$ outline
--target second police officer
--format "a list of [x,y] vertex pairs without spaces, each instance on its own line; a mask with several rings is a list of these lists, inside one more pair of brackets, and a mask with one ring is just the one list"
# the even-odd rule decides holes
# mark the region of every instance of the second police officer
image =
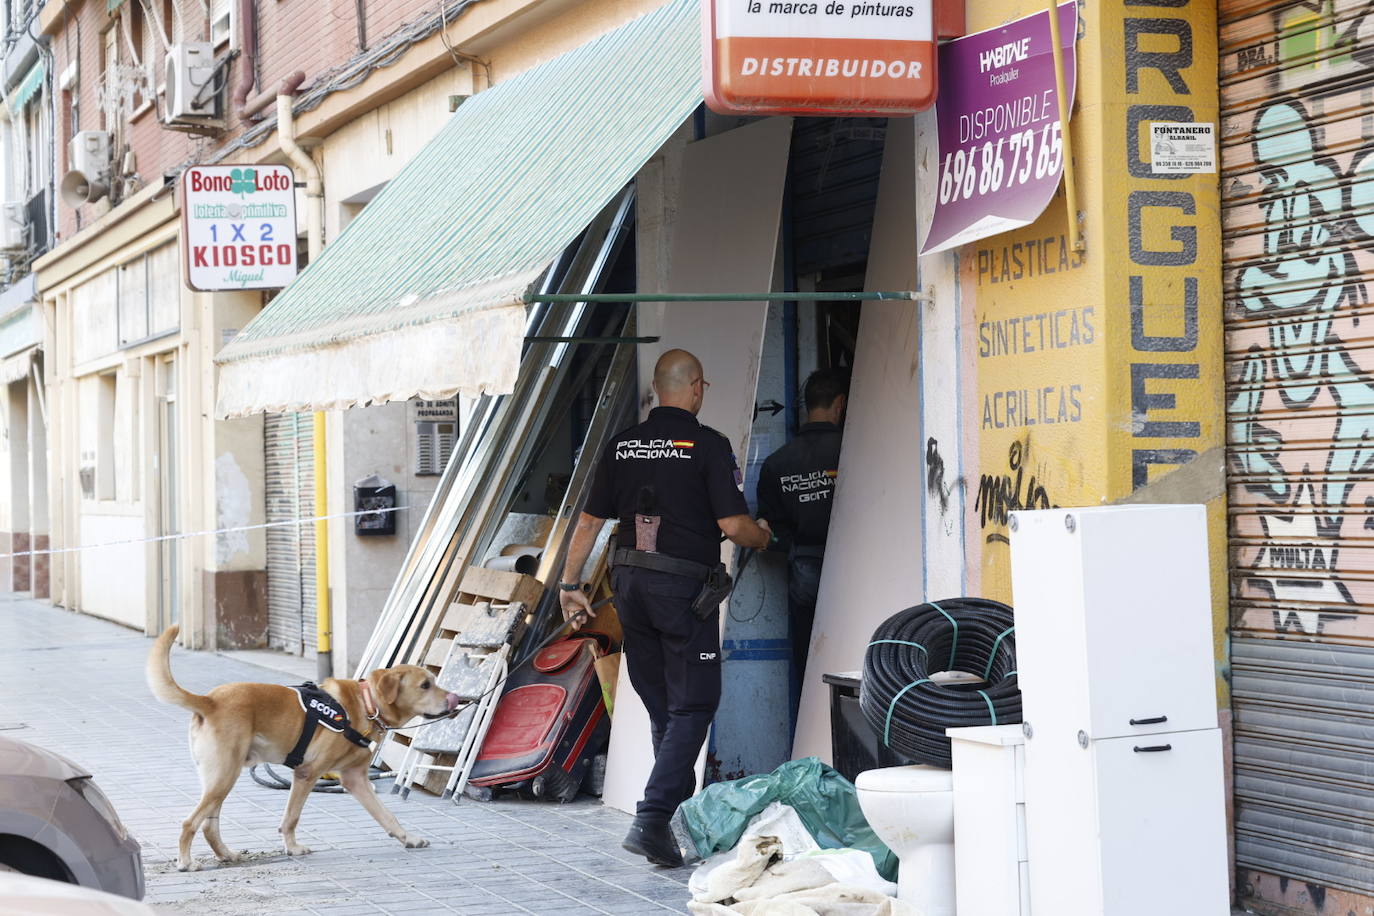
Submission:
[[758,515],[769,522],[775,535],[774,549],[787,553],[790,636],[792,655],[791,719],[795,720],[802,678],[807,662],[838,469],[842,435],[841,430],[848,402],[849,373],[842,369],[820,369],[809,375],[802,393],[808,416],[794,438],[767,458],[760,471],[758,487]]

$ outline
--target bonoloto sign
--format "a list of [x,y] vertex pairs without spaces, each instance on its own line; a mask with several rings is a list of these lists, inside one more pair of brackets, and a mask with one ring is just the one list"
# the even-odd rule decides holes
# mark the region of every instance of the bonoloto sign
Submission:
[[937,86],[935,42],[931,0],[902,0],[886,2],[739,0],[711,0],[703,4],[704,58],[704,93],[708,106],[719,113],[775,114],[898,115],[924,110],[934,103]]
[[297,272],[295,193],[294,175],[289,167],[280,165],[242,166],[192,166],[184,172],[181,179],[185,274],[188,287],[200,291],[282,288],[291,282]]

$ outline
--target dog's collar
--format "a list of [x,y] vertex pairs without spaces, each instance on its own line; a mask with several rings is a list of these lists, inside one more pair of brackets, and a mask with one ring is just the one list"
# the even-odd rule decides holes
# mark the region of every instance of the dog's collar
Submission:
[[365,679],[360,679],[359,684],[364,706],[365,715],[371,721],[385,730],[389,726],[381,719],[379,706],[373,699],[369,682]]

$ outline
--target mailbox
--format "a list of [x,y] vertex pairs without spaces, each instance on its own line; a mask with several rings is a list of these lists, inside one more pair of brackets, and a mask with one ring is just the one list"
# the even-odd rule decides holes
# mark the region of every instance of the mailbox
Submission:
[[360,536],[371,536],[394,535],[396,530],[397,489],[390,482],[376,475],[372,475],[354,484],[354,512],[361,513],[354,516],[355,533]]

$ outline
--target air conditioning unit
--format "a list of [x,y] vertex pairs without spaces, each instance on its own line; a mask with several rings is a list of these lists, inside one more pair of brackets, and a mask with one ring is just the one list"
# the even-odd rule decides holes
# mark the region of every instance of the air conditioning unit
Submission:
[[216,68],[213,46],[207,42],[187,42],[171,45],[165,60],[165,81],[166,91],[164,123],[170,126],[211,126],[222,117],[221,100],[223,87],[210,85],[215,78]]
[[60,185],[61,198],[70,206],[77,207],[87,203],[94,203],[109,193],[111,178],[111,133],[103,131],[80,131],[74,135],[69,145],[69,161],[70,169],[63,178]]
[[24,202],[5,202],[0,207],[0,251],[22,251],[28,247],[27,231],[27,208]]

